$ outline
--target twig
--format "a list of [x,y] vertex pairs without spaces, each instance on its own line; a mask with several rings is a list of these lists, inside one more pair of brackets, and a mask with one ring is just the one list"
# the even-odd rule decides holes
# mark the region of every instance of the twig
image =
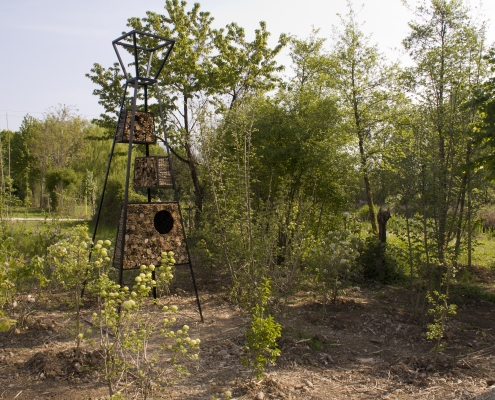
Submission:
[[[111,333],[111,332],[106,329],[102,327],[101,326],[102,331],[106,334],[107,334],[112,337],[115,337],[115,335]],[[86,323],[92,327],[94,327],[93,323],[85,319],[82,319],[82,321]]]
[[461,355],[457,356],[457,358],[462,359],[472,357],[474,356],[475,357],[489,354],[490,353],[493,351],[495,351],[495,346],[494,346],[474,352],[465,355]]

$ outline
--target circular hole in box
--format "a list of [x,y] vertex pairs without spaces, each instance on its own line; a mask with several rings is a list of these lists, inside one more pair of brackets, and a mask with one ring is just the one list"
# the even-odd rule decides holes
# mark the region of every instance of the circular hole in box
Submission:
[[165,210],[161,210],[156,213],[154,217],[154,226],[157,231],[161,234],[165,234],[169,233],[172,229],[174,224],[174,219],[169,211]]

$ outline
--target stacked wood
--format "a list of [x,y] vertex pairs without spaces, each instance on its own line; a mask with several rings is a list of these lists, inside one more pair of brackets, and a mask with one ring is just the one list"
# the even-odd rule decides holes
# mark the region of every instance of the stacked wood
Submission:
[[158,186],[157,162],[155,157],[141,157],[135,159],[134,168],[134,188],[153,188]]
[[[137,111],[135,113],[135,119],[133,137],[133,143],[140,144],[151,144],[156,143],[156,138],[154,130],[154,118],[152,113]],[[132,114],[132,110],[122,110],[119,120],[116,137],[116,142],[125,143],[129,143]]]
[[[162,251],[174,251],[176,264],[188,264],[189,260],[184,233],[181,222],[178,203],[128,203],[124,250],[123,255],[123,269],[136,269],[143,265],[159,265]],[[118,253],[122,253],[120,244],[123,221],[121,215],[114,259],[114,266],[120,268],[121,259]]]
[[135,159],[134,170],[134,188],[173,188],[172,179],[169,160],[168,157],[160,157],[154,156],[152,157],[140,157]]
[[158,187],[163,188],[173,188],[172,178],[170,164],[168,157],[157,157],[158,173]]

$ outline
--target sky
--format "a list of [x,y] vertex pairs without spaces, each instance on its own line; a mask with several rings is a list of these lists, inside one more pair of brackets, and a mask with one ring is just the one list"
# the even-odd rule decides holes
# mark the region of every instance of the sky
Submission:
[[[0,129],[17,130],[26,114],[41,119],[46,111],[61,104],[71,106],[84,118],[91,119],[98,116],[103,110],[92,93],[96,86],[85,76],[96,62],[107,67],[117,61],[111,42],[125,31],[131,30],[126,25],[128,17],[145,17],[146,10],[164,13],[164,0],[0,0],[0,48],[1,52],[0,73],[2,77],[0,96]],[[306,39],[314,28],[320,29],[319,36],[327,39],[327,47],[331,45],[332,28],[339,25],[338,14],[345,15],[347,11],[347,0],[200,0],[201,11],[209,11],[214,18],[213,27],[218,29],[233,21],[245,28],[247,39],[252,39],[260,21],[265,21],[271,36],[271,46],[275,46],[280,33],[287,33]],[[406,56],[402,54],[401,40],[409,34],[408,22],[413,19],[413,13],[403,4],[403,0],[354,0],[353,7],[358,13],[358,21],[363,22],[362,29],[389,59],[407,61]],[[472,0],[471,6],[473,18],[488,20],[487,16],[495,15],[495,2],[481,4]],[[490,43],[495,42],[495,29],[489,21],[487,38]],[[278,61],[289,67],[287,48]],[[413,7],[417,0],[408,0]],[[188,8],[195,2],[189,1]]]

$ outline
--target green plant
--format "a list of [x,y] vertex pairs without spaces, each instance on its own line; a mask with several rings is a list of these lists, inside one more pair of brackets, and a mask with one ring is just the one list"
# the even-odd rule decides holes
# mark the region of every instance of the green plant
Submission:
[[352,265],[359,254],[357,248],[360,241],[353,233],[346,231],[330,231],[319,239],[311,242],[310,248],[307,253],[306,260],[309,264],[311,268],[311,279],[315,283],[317,291],[324,297],[325,303],[329,297],[332,303],[336,302],[338,297],[343,291],[345,281],[348,279]]
[[227,390],[221,394],[220,397],[216,394],[212,395],[211,400],[230,400],[232,397],[232,392],[229,390]]
[[173,252],[162,252],[161,259],[160,268],[156,276],[156,286],[158,297],[160,297],[164,294],[169,294],[170,290],[169,286],[174,276],[175,261]]
[[438,353],[444,351],[445,344],[442,340],[444,335],[447,320],[449,315],[456,315],[457,306],[454,304],[448,304],[448,294],[441,294],[437,291],[433,291],[433,293],[427,293],[427,299],[430,305],[428,313],[434,317],[434,322],[428,325],[428,331],[426,335],[429,340],[434,340],[435,344],[433,350],[435,355],[433,359],[435,364]]
[[[364,246],[361,250],[359,255],[356,260],[357,263],[362,270],[362,272],[365,278],[382,281],[382,283],[388,283],[399,280],[403,277],[403,271],[400,267],[395,257],[396,253],[401,250],[393,248],[393,244],[388,242],[384,243],[380,242],[375,236],[369,236],[365,239]],[[382,278],[380,279],[377,269],[377,259],[380,252],[385,255],[384,258],[382,268]]]
[[[0,330],[6,331],[17,325],[17,328],[22,328],[27,317],[32,311],[36,298],[37,291],[34,290],[34,285],[44,286],[48,281],[45,276],[45,266],[43,260],[37,256],[33,257],[30,262],[26,261],[25,257],[16,250],[15,242],[13,238],[9,237],[0,242]],[[25,295],[24,290],[29,288],[29,293]]]
[[257,288],[257,303],[253,310],[251,317],[251,325],[246,334],[247,338],[247,344],[245,348],[248,355],[241,360],[245,365],[252,368],[257,378],[261,377],[268,363],[274,363],[276,358],[281,354],[277,344],[277,339],[281,337],[281,325],[275,322],[274,317],[267,312],[268,297],[269,298],[271,291],[269,279],[263,279],[263,283]]
[[320,338],[316,335],[312,336],[304,332],[300,332],[297,336],[302,339],[307,343],[308,347],[314,350],[318,351],[322,350],[323,346],[323,344],[320,340]]
[[[112,398],[129,398],[133,396],[140,396],[147,398],[159,390],[162,386],[170,383],[180,375],[188,371],[180,364],[183,358],[198,359],[198,354],[194,351],[199,349],[200,340],[189,338],[189,328],[186,324],[180,329],[174,331],[169,328],[177,321],[173,316],[178,310],[176,306],[162,306],[163,319],[145,311],[144,307],[151,290],[157,285],[152,275],[156,267],[142,265],[139,275],[135,277],[135,285],[131,288],[121,287],[110,279],[106,273],[102,273],[90,286],[90,290],[98,296],[98,312],[93,314],[93,322],[99,331],[100,345],[104,359],[105,376],[109,389],[109,393]],[[172,252],[163,252],[161,267],[167,269],[174,261]],[[160,336],[160,343],[159,347],[150,347],[150,340],[155,333]],[[172,279],[170,275],[162,277],[164,281]]]
[[69,229],[61,240],[48,248],[47,262],[52,263],[55,267],[53,274],[55,281],[61,284],[61,286],[68,290],[73,305],[75,309],[76,323],[75,321],[76,339],[76,356],[79,356],[80,350],[80,346],[84,336],[82,329],[80,313],[82,304],[81,291],[85,282],[89,281],[102,266],[109,263],[108,251],[105,247],[109,247],[111,243],[107,240],[104,241],[100,240],[93,246],[92,241],[88,234],[88,230],[86,224]]

